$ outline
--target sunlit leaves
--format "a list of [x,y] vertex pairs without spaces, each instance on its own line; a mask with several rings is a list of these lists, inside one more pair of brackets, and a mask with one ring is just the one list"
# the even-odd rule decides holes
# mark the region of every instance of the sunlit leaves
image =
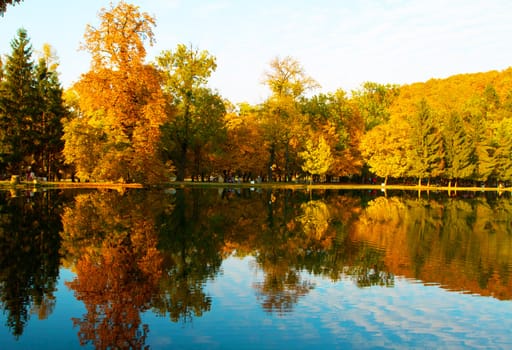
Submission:
[[370,130],[376,126],[389,121],[390,113],[389,108],[399,95],[400,91],[399,87],[397,85],[385,84],[387,85],[371,82],[367,82],[363,84],[362,89],[353,92],[355,102],[357,103],[361,114],[365,124],[365,130]]
[[270,70],[264,73],[264,83],[270,88],[272,95],[278,98],[286,96],[290,96],[294,99],[302,95],[309,90],[319,86],[315,80],[307,75],[304,69],[297,60],[289,56],[280,59],[279,57],[274,58],[270,63]]
[[215,138],[222,139],[223,127],[221,123],[225,111],[219,95],[204,87],[210,76],[216,69],[216,59],[206,51],[202,51],[179,44],[174,52],[169,50],[162,52],[156,59],[157,65],[163,78],[163,90],[168,98],[168,102],[171,106],[172,114],[165,126],[165,136],[163,143],[168,155],[175,163],[177,167],[177,180],[184,180],[188,165],[188,152],[192,147],[197,166],[199,153],[205,151],[201,148]]
[[302,169],[307,173],[314,175],[324,175],[329,169],[333,161],[330,148],[329,146],[323,137],[319,137],[318,141],[314,142],[310,139],[306,141],[306,146],[304,151],[299,153],[299,155],[303,160]]
[[[77,120],[69,121],[68,132],[77,132],[79,135],[66,135],[65,153],[67,162],[75,165],[81,177],[110,181],[154,183],[165,181],[167,169],[160,155],[161,127],[167,119],[159,72],[153,66],[144,64],[146,53],[143,44],[146,39],[152,42],[154,21],[148,14],[139,12],[137,7],[120,2],[116,7],[100,12],[100,29],[89,26],[85,35],[86,41],[85,47],[93,56],[93,69],[83,75],[73,88],[78,98]],[[94,147],[84,154],[84,143],[95,142]],[[72,124],[84,125],[84,129],[76,128]],[[95,141],[84,141],[89,137]],[[91,159],[95,159],[95,164],[91,164]]]
[[212,73],[216,70],[217,66],[215,57],[205,50],[201,51],[192,47],[188,47],[183,44],[178,44],[174,51],[168,50],[163,50],[156,59],[156,62],[161,71],[164,78],[164,90],[175,98],[181,101],[185,104],[189,103],[195,89],[199,88],[205,85]]
[[419,178],[419,183],[421,186],[421,179],[440,175],[443,170],[443,147],[441,133],[435,122],[433,112],[430,108],[425,100],[421,100],[417,108],[419,109],[408,119],[409,125],[409,136],[410,148],[408,149],[407,156],[409,164],[408,175]]
[[[268,178],[273,179],[273,169],[281,169],[280,178],[284,175],[285,181],[289,180],[292,173],[299,169],[292,169],[292,158],[296,154],[297,146],[305,133],[307,127],[305,115],[301,113],[299,101],[307,91],[319,87],[317,83],[308,75],[298,61],[290,57],[286,57],[282,59],[276,58],[270,62],[270,70],[265,73],[264,82],[270,89],[272,94],[265,102],[262,114],[262,125],[266,141],[266,148],[268,152]],[[284,161],[276,162],[281,156]]]
[[465,179],[469,178],[474,174],[475,168],[475,164],[473,163],[475,152],[475,148],[467,134],[462,120],[457,112],[453,112],[448,118],[448,120],[443,131],[443,135],[445,154],[445,175],[449,180],[456,179]]
[[408,143],[408,132],[409,128],[407,122],[400,120],[395,121],[379,125],[365,134],[361,142],[361,152],[372,172],[381,177],[385,178],[385,182],[387,182],[388,177],[399,178],[403,177],[407,175],[408,163],[407,153],[410,147]]
[[155,18],[144,12],[140,12],[139,7],[122,1],[115,6],[111,5],[110,9],[102,8],[98,15],[100,22],[99,28],[88,24],[84,37],[85,41],[81,47],[91,53],[93,69],[100,69],[125,70],[127,66],[139,65],[143,64],[146,55],[145,42],[148,40],[150,45],[154,43],[154,35],[152,29],[155,25]]

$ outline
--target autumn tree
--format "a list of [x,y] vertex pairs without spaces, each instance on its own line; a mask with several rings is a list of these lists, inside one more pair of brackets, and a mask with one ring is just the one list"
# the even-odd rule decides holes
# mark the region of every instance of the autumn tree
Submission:
[[[324,175],[329,169],[333,162],[333,160],[330,147],[327,143],[324,138],[320,136],[317,142],[314,142],[310,139],[306,141],[306,146],[304,151],[299,153],[299,156],[303,159],[302,170],[311,175]],[[313,179],[311,176],[310,183],[312,183]]]
[[362,165],[362,161],[358,146],[362,135],[364,131],[364,124],[356,104],[348,98],[343,90],[340,89],[333,93],[323,94],[319,94],[304,100],[301,104],[302,111],[307,117],[309,127],[314,135],[321,135],[327,142],[331,149],[333,161],[331,167],[331,174],[339,176],[349,176],[359,173]]
[[389,108],[399,95],[400,94],[400,90],[399,86],[390,84],[381,84],[373,82],[365,82],[361,89],[352,92],[353,98],[359,106],[359,110],[364,121],[365,126],[365,130],[370,130],[379,125],[388,122],[390,117],[390,113]]
[[261,178],[266,175],[266,169],[267,155],[264,149],[261,147],[264,143],[259,107],[250,105],[246,103],[242,103],[237,107],[231,106],[227,111],[225,118],[225,122],[227,133],[226,141],[222,145],[223,153],[217,168],[226,173],[234,173],[247,179],[256,179]]
[[407,154],[409,165],[408,174],[418,178],[418,185],[421,185],[422,178],[427,178],[430,184],[430,177],[441,175],[443,168],[442,162],[443,158],[442,137],[439,129],[435,124],[433,112],[424,99],[419,102],[417,112],[411,116],[408,120],[410,128],[409,131],[410,147]]
[[285,181],[291,178],[290,168],[291,154],[290,150],[298,147],[299,143],[297,138],[304,130],[303,126],[305,119],[299,107],[299,102],[307,91],[317,87],[318,85],[312,78],[307,75],[304,69],[299,62],[289,56],[282,59],[278,58],[273,59],[270,63],[270,70],[264,73],[264,83],[268,86],[271,91],[271,95],[264,104],[263,117],[263,125],[269,157],[268,166],[268,177],[270,181],[273,177],[272,171],[276,165],[276,155],[279,146],[283,148],[284,168]]
[[366,133],[363,137],[360,145],[361,153],[369,166],[371,171],[378,176],[383,177],[385,185],[389,177],[400,178],[407,175],[408,163],[407,154],[410,147],[408,140],[408,133],[409,125],[404,120],[398,119],[377,126]]
[[[122,1],[108,10],[104,8],[99,12],[100,27],[87,26],[82,49],[87,50],[92,56],[91,69],[72,87],[78,96],[79,112],[77,117],[68,121],[66,128],[64,153],[67,162],[75,165],[79,176],[85,179],[107,180],[152,183],[165,181],[168,169],[163,162],[160,149],[161,135],[160,128],[166,120],[163,95],[161,89],[160,75],[154,66],[145,63],[146,51],[144,44],[148,41],[151,46],[154,41],[153,29],[156,20],[148,14],[140,12],[138,7]],[[87,149],[81,144],[84,139],[94,143],[94,147]],[[95,162],[90,163],[91,155]],[[90,155],[83,155],[85,150]]]
[[198,149],[209,142],[216,133],[221,132],[222,126],[221,119],[223,115],[222,108],[219,104],[219,95],[204,89],[208,79],[217,67],[215,57],[205,50],[201,51],[180,43],[174,51],[168,50],[162,52],[156,59],[157,65],[163,77],[163,88],[170,100],[172,117],[165,126],[165,138],[164,142],[169,158],[173,160],[177,167],[177,180],[184,181],[188,164],[187,159],[188,152],[192,147]]

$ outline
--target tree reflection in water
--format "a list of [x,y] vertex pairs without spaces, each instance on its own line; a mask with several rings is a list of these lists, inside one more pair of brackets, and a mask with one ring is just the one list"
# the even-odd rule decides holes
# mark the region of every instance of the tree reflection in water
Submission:
[[7,325],[16,339],[22,335],[31,313],[37,314],[40,319],[44,319],[50,315],[55,305],[54,293],[59,272],[60,260],[59,252],[60,242],[59,232],[61,227],[60,216],[64,194],[60,192],[46,192],[36,193],[32,191],[20,192],[14,190],[10,192],[0,192],[0,304],[7,315]]
[[76,278],[67,284],[75,293],[75,297],[83,302],[88,313],[81,318],[73,318],[74,325],[79,327],[78,335],[82,345],[92,343],[96,349],[124,348],[139,349],[144,347],[148,329],[148,325],[141,325],[140,314],[152,307],[152,299],[157,295],[162,274],[162,256],[157,247],[158,242],[154,216],[167,206],[154,205],[161,202],[154,195],[142,192],[129,196],[110,191],[77,196],[73,207],[67,208],[63,216],[63,246],[66,258],[75,264]]
[[266,312],[290,313],[315,287],[310,274],[335,281],[350,280],[362,288],[373,286],[393,287],[397,275],[450,289],[493,296],[500,299],[512,299],[512,280],[510,276],[512,261],[512,205],[508,196],[492,197],[476,196],[464,199],[442,196],[394,195],[365,197],[356,192],[314,191],[311,197],[306,192],[286,190],[220,190],[184,188],[173,191],[132,190],[118,192],[113,190],[91,191],[67,195],[73,201],[68,205],[65,192],[49,192],[18,198],[3,191],[0,210],[0,303],[7,315],[7,325],[16,337],[21,335],[31,312],[37,312],[42,319],[51,313],[55,304],[54,293],[60,264],[76,272],[76,278],[67,284],[85,305],[87,313],[73,320],[82,344],[91,344],[97,348],[143,348],[147,340],[148,326],[141,323],[141,313],[150,310],[175,322],[189,322],[211,310],[212,298],[205,289],[207,282],[217,278],[225,257],[255,257],[255,269],[264,273],[260,280],[253,281],[255,298]]

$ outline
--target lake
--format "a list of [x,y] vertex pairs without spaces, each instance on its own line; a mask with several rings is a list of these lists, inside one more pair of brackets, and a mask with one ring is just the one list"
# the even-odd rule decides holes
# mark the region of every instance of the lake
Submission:
[[171,188],[164,190],[133,189],[0,191],[0,349],[280,349],[495,348],[512,348],[512,200],[509,193],[478,192],[436,193],[329,190],[303,191],[250,188]]

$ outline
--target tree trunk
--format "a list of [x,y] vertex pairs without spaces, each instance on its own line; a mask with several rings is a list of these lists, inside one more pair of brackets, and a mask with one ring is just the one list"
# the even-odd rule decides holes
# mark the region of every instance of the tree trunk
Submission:
[[186,142],[182,142],[180,146],[180,153],[178,162],[177,167],[177,180],[180,181],[184,181],[185,175],[186,162],[186,158],[188,146]]
[[289,142],[287,142],[285,146],[285,167],[284,171],[285,175],[285,182],[288,182],[289,180],[288,175],[289,169]]
[[197,181],[199,181],[200,171],[201,157],[201,153],[199,148],[198,147],[194,147],[194,172],[197,178]]
[[269,155],[268,174],[268,181],[271,182],[273,181],[273,172],[272,167],[275,161],[275,143],[270,144]]

